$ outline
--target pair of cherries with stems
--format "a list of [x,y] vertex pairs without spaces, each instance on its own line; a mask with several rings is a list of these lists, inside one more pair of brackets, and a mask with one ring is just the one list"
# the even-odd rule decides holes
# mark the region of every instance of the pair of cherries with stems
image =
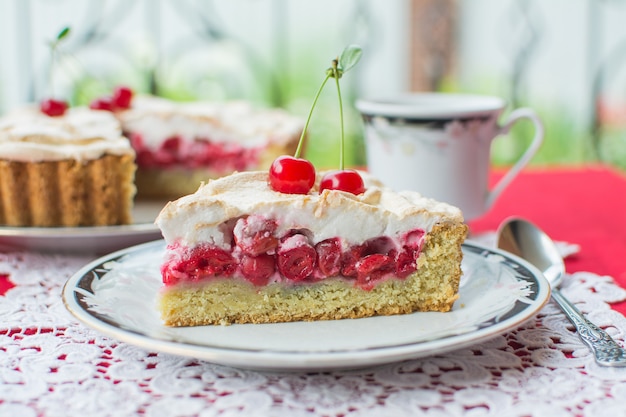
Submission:
[[304,138],[314,109],[322,91],[329,80],[334,77],[338,95],[341,131],[340,154],[340,165],[339,170],[330,171],[322,177],[320,185],[320,192],[326,189],[343,191],[358,195],[365,191],[363,180],[356,170],[344,169],[344,132],[343,105],[339,81],[341,77],[359,61],[362,51],[360,47],[353,45],[346,47],[340,56],[332,61],[332,66],[326,70],[326,75],[315,97],[305,124],[294,156],[283,155],[277,158],[272,164],[269,171],[269,183],[271,188],[276,191],[289,194],[307,194],[314,185],[316,174],[313,164],[309,161],[300,157]]
[[[94,109],[111,111],[129,108],[133,95],[133,91],[129,88],[125,86],[118,86],[113,90],[113,94],[109,97],[104,97],[96,99],[90,104],[90,108]],[[45,114],[52,117],[63,116],[69,107],[67,101],[58,99],[52,97],[40,101],[40,111]],[[48,83],[53,97],[52,69],[56,61],[60,44],[67,38],[70,33],[70,27],[64,27],[57,35],[54,40],[50,42],[51,56],[51,63]]]

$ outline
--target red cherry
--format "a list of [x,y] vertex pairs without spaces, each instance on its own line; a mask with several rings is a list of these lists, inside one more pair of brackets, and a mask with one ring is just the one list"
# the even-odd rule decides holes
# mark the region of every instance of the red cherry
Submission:
[[214,276],[229,276],[233,274],[237,267],[236,260],[232,257],[231,253],[225,250],[213,247],[200,247],[193,250],[192,254],[188,258],[181,261],[173,268],[177,271],[185,273],[193,280],[197,280],[205,277]]
[[419,252],[412,250],[406,247],[405,250],[399,253],[396,260],[396,275],[400,278],[405,278],[417,270],[417,257],[419,256]]
[[166,139],[160,146],[161,149],[165,150],[174,154],[178,153],[181,146],[182,139],[179,136],[175,135]]
[[357,277],[357,282],[365,288],[372,288],[376,281],[386,274],[395,270],[394,260],[389,256],[381,254],[373,254],[364,257],[356,263]]
[[270,187],[275,191],[290,194],[307,194],[313,186],[315,181],[315,169],[312,163],[308,160],[284,155],[278,157],[272,164],[269,171],[269,179]]
[[91,109],[98,110],[113,111],[115,107],[113,100],[111,97],[102,97],[96,99],[91,102],[89,106]]
[[68,105],[66,101],[53,99],[44,99],[40,104],[40,111],[45,114],[52,117],[58,116],[62,116],[68,108]]
[[417,260],[419,256],[424,239],[425,232],[421,229],[416,229],[408,232],[403,236],[401,238],[404,243],[402,252],[398,254],[396,262],[396,275],[401,278],[404,278],[411,274],[417,270]]
[[185,279],[185,274],[182,272],[172,268],[170,265],[165,265],[161,267],[162,280],[165,285],[174,285],[181,281]]
[[275,273],[275,261],[274,256],[265,254],[255,256],[243,255],[240,262],[241,267],[241,271],[245,278],[253,284],[258,286],[267,285],[270,277]]
[[365,245],[357,245],[349,248],[342,256],[342,260],[341,275],[348,277],[356,277],[357,273],[356,264],[361,258],[364,254],[365,249]]
[[361,194],[365,191],[365,189],[362,177],[355,170],[337,170],[335,171],[330,171],[323,176],[320,185],[320,192],[327,189],[330,190],[338,190],[348,192],[356,195]]
[[123,86],[119,86],[114,89],[113,94],[112,100],[115,107],[121,109],[125,109],[129,108],[132,100],[133,95],[133,91],[129,87]]
[[336,276],[340,274],[342,263],[342,253],[341,242],[339,238],[330,238],[320,242],[315,245],[315,249],[317,253],[318,268],[324,277]]
[[306,237],[300,233],[289,237],[282,242],[277,252],[277,266],[280,273],[285,277],[293,281],[301,281],[309,277],[315,269],[316,258],[317,256],[315,249],[309,244]]
[[277,228],[277,224],[275,220],[267,219],[261,216],[256,215],[252,215],[245,218],[242,218],[237,221],[233,230],[234,239],[236,244],[244,253],[252,256],[256,256],[267,253],[273,253],[278,244],[278,239],[273,235]]
[[199,261],[200,266],[206,274],[212,275],[229,276],[235,272],[237,264],[231,253],[229,251],[217,248],[203,248],[199,253],[200,258]]

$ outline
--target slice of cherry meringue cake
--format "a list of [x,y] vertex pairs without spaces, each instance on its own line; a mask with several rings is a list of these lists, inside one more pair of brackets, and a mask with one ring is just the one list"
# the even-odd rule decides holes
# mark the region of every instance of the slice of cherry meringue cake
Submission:
[[275,191],[268,184],[268,172],[238,172],[204,184],[194,193],[169,203],[156,220],[168,245],[161,268],[163,286],[158,300],[163,321],[170,326],[327,320],[410,313],[418,311],[449,311],[457,298],[461,273],[462,245],[468,231],[459,208],[426,198],[415,192],[394,192],[364,173],[365,192],[357,195],[339,190],[319,190],[320,172],[313,187],[307,194],[289,194]]

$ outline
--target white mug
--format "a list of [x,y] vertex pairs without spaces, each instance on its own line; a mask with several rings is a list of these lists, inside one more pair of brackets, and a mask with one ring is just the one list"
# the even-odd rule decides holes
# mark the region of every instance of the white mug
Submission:
[[[357,99],[356,106],[364,119],[367,166],[370,173],[395,190],[414,190],[425,196],[457,206],[462,210],[466,221],[478,218],[487,212],[500,194],[520,171],[532,158],[541,145],[544,135],[543,124],[534,111],[528,108],[520,108],[511,112],[501,124],[499,119],[507,104],[499,97],[462,94],[434,93],[413,93],[388,99],[374,100]],[[525,152],[494,187],[489,189],[488,180],[491,163],[491,146],[493,139],[508,132],[514,123],[521,119],[529,119],[534,125],[534,137]]]

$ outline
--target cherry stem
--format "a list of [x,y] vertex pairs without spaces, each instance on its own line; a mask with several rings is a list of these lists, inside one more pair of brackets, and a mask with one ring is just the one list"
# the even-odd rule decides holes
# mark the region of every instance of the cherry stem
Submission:
[[53,75],[53,69],[55,64],[56,52],[56,45],[51,48],[50,68],[48,72],[48,87],[50,91],[50,95],[53,99],[54,98],[54,94]]
[[55,98],[54,97],[53,72],[55,64],[58,59],[58,51],[59,45],[63,39],[69,35],[70,31],[70,27],[64,27],[57,35],[55,39],[50,43],[50,51],[51,55],[50,62],[50,67],[48,73],[48,87],[50,91],[51,97]]
[[311,107],[306,121],[300,137],[296,151],[293,157],[299,158],[303,144],[306,133],[312,117],[313,111],[319,98],[324,87],[328,80],[333,74],[327,74],[326,78],[323,81],[317,92]]
[[340,158],[339,169],[342,170],[344,169],[344,120],[343,109],[342,98],[339,81],[340,76],[337,71],[336,62],[335,60],[333,63],[333,71],[335,75],[334,77],[337,90],[339,103],[340,125],[341,136],[340,147]]

